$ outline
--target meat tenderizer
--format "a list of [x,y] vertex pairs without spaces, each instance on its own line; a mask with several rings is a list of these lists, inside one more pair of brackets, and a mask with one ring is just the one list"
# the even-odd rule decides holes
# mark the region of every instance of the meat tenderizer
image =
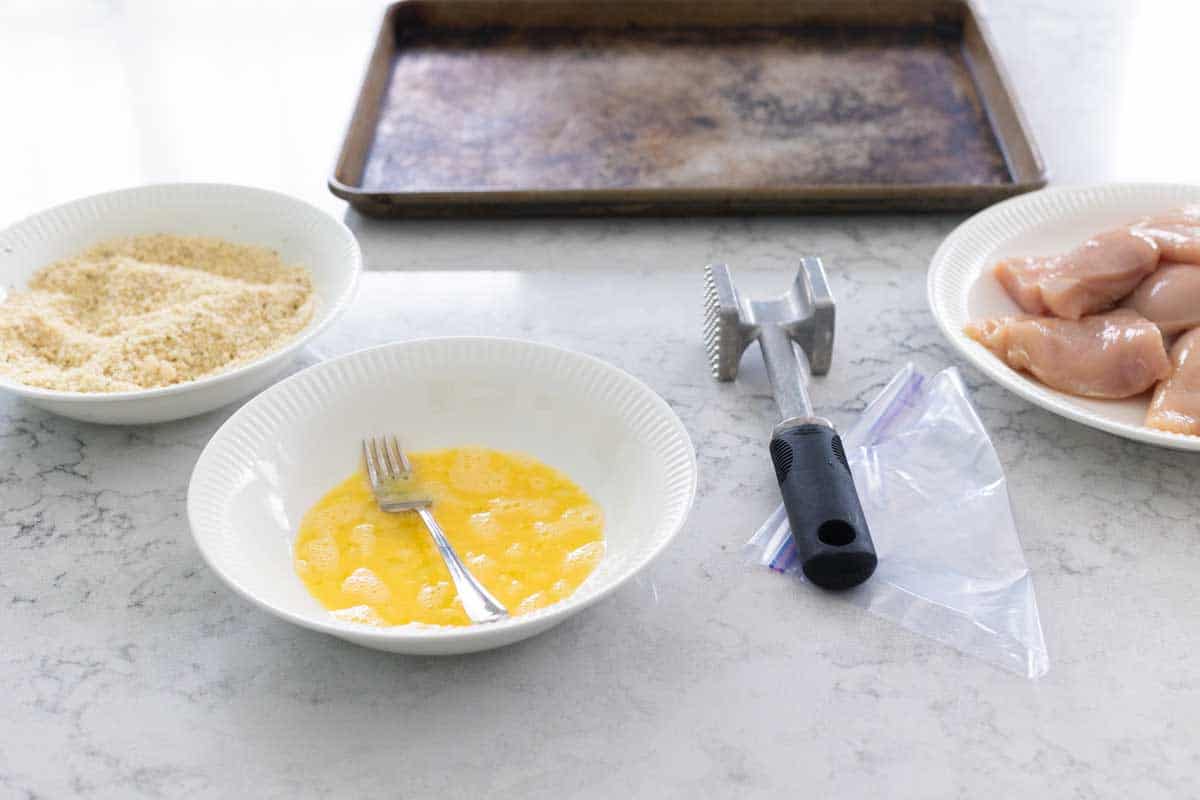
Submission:
[[878,561],[841,441],[830,420],[814,415],[808,392],[808,376],[826,374],[830,366],[835,323],[834,303],[820,258],[805,258],[789,291],[774,300],[759,301],[740,299],[725,264],[715,264],[705,267],[705,341],[715,379],[729,382],[736,377],[742,353],[757,338],[782,419],[774,428],[769,448],[804,576],[825,589],[845,589],[861,584],[873,574]]

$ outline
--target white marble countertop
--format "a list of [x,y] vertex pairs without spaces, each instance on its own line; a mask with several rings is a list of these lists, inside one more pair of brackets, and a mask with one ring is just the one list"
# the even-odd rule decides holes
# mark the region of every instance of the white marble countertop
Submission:
[[[616,363],[652,385],[679,412],[694,439],[702,468],[699,497],[686,531],[640,582],[541,637],[492,653],[449,659],[412,659],[368,651],[279,622],[230,594],[203,565],[188,533],[183,504],[188,476],[199,451],[229,410],[174,424],[125,430],[56,419],[6,397],[2,399],[3,652],[0,656],[0,795],[191,796],[433,796],[773,796],[801,786],[813,796],[1019,796],[1055,786],[1057,796],[1185,797],[1200,792],[1194,722],[1200,710],[1200,603],[1192,581],[1200,561],[1199,457],[1142,447],[1053,417],[966,373],[1008,473],[1018,525],[1035,578],[1051,659],[1049,675],[1031,683],[922,639],[786,578],[742,566],[737,549],[779,496],[763,445],[775,413],[760,363],[751,357],[734,385],[712,382],[698,338],[699,264],[728,255],[749,287],[785,284],[800,253],[823,252],[842,311],[832,374],[813,389],[819,409],[846,423],[906,359],[930,370],[954,361],[924,308],[920,270],[952,218],[642,222],[488,223],[459,236],[453,251],[489,270],[436,269],[367,274],[354,310],[311,348],[310,360],[397,338],[468,333],[527,337],[581,349]],[[412,258],[429,267],[446,252],[437,228],[359,227],[373,257]]]
[[[680,539],[635,584],[543,636],[496,652],[448,659],[413,659],[365,650],[277,621],[234,596],[205,568],[191,540],[183,510],[187,479],[202,446],[233,409],[155,428],[104,428],[51,417],[5,395],[0,402],[0,797],[772,797],[1200,797],[1200,593],[1200,457],[1142,446],[1063,421],[963,371],[1003,463],[1038,598],[1052,664],[1036,683],[999,671],[787,579],[743,566],[736,551],[778,498],[763,445],[775,413],[760,362],[750,356],[734,385],[711,382],[699,342],[700,266],[726,259],[750,289],[782,287],[802,253],[825,256],[840,309],[833,372],[813,388],[818,410],[845,424],[907,360],[926,370],[957,363],[925,308],[924,271],[934,249],[962,216],[857,216],[745,219],[379,223],[348,215],[372,269],[351,312],[309,349],[308,361],[403,337],[472,333],[526,337],[579,349],[611,361],[649,383],[677,410],[694,438],[701,470],[698,502]],[[1129,49],[1165,4],[1039,3],[985,4],[1052,168],[1082,178],[1171,177],[1163,150],[1115,135],[1136,125],[1128,120],[1086,143],[1088,127],[1121,105],[1088,106],[1095,86],[1146,78],[1147,46]],[[36,157],[2,205],[6,219],[66,197],[142,180],[231,177],[152,139],[132,147],[134,167],[100,163],[83,184],[40,173]],[[322,153],[279,157],[279,175],[306,174],[303,195],[333,207],[309,161],[325,163],[337,136]],[[270,164],[242,180],[287,186]],[[2,126],[24,143],[25,121]],[[338,39],[360,50],[366,42],[343,31]],[[1079,95],[1070,84],[1083,75],[1095,76]],[[1039,53],[1062,70],[1037,70]],[[170,139],[196,144],[182,127]]]

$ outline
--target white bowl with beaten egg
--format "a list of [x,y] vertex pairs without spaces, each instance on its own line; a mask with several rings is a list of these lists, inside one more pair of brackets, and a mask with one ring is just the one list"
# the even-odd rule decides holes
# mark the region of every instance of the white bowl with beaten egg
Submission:
[[[418,340],[375,347],[312,366],[264,391],[237,411],[214,436],[198,460],[188,491],[188,513],[195,541],[210,567],[237,593],[282,619],[371,648],[402,653],[432,655],[472,652],[509,644],[546,630],[615,590],[657,556],[681,530],[694,498],[697,479],[695,453],[683,424],[663,399],[631,375],[589,356],[530,341],[470,337]],[[526,454],[562,472],[589,494],[604,514],[605,555],[576,592],[550,606],[493,623],[461,626],[408,625],[376,627],[338,619],[311,595],[295,571],[292,548],[302,516],[330,489],[359,468],[361,438],[395,433],[410,451],[469,446]]]
[[256,392],[277,379],[292,363],[302,347],[338,315],[351,300],[361,268],[362,257],[356,239],[345,225],[313,206],[286,195],[261,189],[225,184],[159,184],[120,190],[76,200],[35,214],[0,232],[0,285],[5,290],[23,289],[32,275],[43,266],[76,255],[101,242],[123,237],[159,234],[212,237],[239,244],[257,245],[277,251],[285,263],[302,265],[311,275],[315,300],[312,318],[298,334],[257,358],[221,372],[174,385],[132,391],[104,392],[63,391],[36,387],[0,375],[0,389],[19,395],[33,404],[59,415],[91,422],[113,424],[146,424],[178,419],[210,411]]

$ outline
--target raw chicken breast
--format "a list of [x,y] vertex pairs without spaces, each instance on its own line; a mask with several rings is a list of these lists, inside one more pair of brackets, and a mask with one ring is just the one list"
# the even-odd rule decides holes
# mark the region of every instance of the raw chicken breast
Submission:
[[1158,216],[1145,218],[1131,227],[1131,231],[1151,238],[1159,248],[1163,259],[1200,264],[1200,205],[1194,205]]
[[1159,384],[1154,394],[1146,419],[1146,426],[1162,430],[1195,435],[1200,435],[1200,329],[1193,329],[1181,337],[1172,348],[1170,355],[1172,374]]
[[1129,397],[1143,392],[1170,373],[1170,365],[1159,328],[1129,309],[1118,309],[1108,313],[1075,320],[1011,317],[985,320],[967,325],[963,330],[968,336],[986,346],[1013,368],[1030,372],[1043,383],[1058,390],[1086,397],[1112,399]]
[[1157,267],[1159,256],[1157,246],[1148,236],[1122,229],[1097,235],[1066,254],[1047,258],[1018,258],[1001,261],[994,266],[994,274],[1006,291],[1023,310],[1033,314],[1052,314],[1062,318],[1076,320],[1087,314],[1106,309],[1130,292]]
[[1157,325],[1165,336],[1170,336],[1191,328],[1200,327],[1200,265],[1188,264],[1165,263],[1141,283],[1123,304]]

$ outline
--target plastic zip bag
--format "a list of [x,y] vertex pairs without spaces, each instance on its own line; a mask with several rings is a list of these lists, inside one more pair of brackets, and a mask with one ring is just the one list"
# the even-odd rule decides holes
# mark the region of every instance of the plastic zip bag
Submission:
[[[928,379],[909,364],[882,391],[842,440],[880,561],[873,578],[842,596],[877,615],[975,657],[1034,679],[1048,671],[1048,659],[1031,578],[1012,517],[1003,470],[957,370],[951,367]],[[744,551],[748,561],[803,578],[782,504],[747,543]]]

